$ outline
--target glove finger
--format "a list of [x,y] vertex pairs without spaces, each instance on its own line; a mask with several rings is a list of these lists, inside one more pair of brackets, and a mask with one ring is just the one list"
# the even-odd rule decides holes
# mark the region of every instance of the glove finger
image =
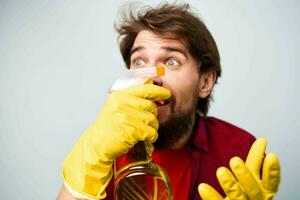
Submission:
[[136,108],[143,111],[148,111],[152,113],[156,116],[157,116],[157,107],[155,103],[153,101],[139,97],[133,96],[131,96],[127,94],[116,92],[115,92],[111,94],[110,93],[109,100],[107,101],[110,105],[108,107],[112,108],[114,112],[118,112],[121,110],[125,112],[127,107],[131,107]]
[[205,183],[201,183],[198,187],[198,190],[199,194],[203,200],[223,200],[223,197],[213,188],[209,185]]
[[230,171],[225,167],[219,167],[217,171],[217,177],[221,186],[223,189],[228,198],[228,199],[241,200],[246,200],[246,197],[240,185]]
[[126,121],[125,121],[119,126],[122,131],[124,140],[123,142],[131,144],[130,145],[131,148],[136,142],[146,140],[152,143],[157,139],[158,135],[157,130],[154,128],[150,126],[139,120],[135,120],[134,117],[130,116],[128,116]]
[[142,85],[139,85],[130,87],[119,91],[121,93],[123,93],[135,96],[146,99],[155,101],[168,99],[169,98],[171,97],[171,94],[169,90],[163,87],[151,84],[146,84]]
[[249,199],[263,199],[263,194],[260,187],[258,182],[251,172],[242,160],[238,157],[235,157],[230,160],[230,167],[234,174],[237,179],[243,188]]
[[[110,161],[123,154],[127,152],[131,148],[139,141],[144,141],[146,140],[152,143],[157,139],[158,135],[157,130],[150,126],[140,121],[125,121],[115,126],[111,133],[107,133],[107,137],[103,138],[100,141],[96,134],[88,134],[94,137],[88,140],[93,142],[90,146],[92,145],[96,147],[95,152],[102,160],[104,162]],[[113,143],[108,143],[104,141],[113,141]],[[94,131],[97,132],[97,130]]]
[[275,192],[279,189],[278,188],[280,181],[280,165],[279,160],[276,154],[270,153],[268,154],[267,154],[264,160],[262,175],[262,184],[265,189],[271,192]]
[[266,139],[262,138],[258,138],[253,144],[249,152],[246,160],[246,164],[248,168],[253,174],[257,179],[260,179],[260,172],[263,160],[266,147],[267,143]]
[[133,125],[134,125],[136,121],[139,121],[144,123],[152,127],[157,130],[159,126],[159,123],[157,119],[156,115],[151,112],[144,111],[144,110],[142,111],[134,107],[132,107],[126,106],[128,107],[120,108],[119,111],[121,111],[117,114],[119,119],[118,122],[121,123],[124,121],[126,121],[130,122],[130,121],[134,122]]

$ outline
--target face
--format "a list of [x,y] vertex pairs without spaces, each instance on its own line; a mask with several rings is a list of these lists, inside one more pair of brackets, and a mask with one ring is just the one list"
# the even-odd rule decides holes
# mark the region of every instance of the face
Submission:
[[176,112],[181,112],[190,111],[193,106],[197,103],[200,79],[199,74],[199,64],[191,55],[183,42],[179,40],[162,38],[162,37],[150,31],[144,30],[139,33],[136,38],[133,46],[131,52],[130,62],[131,64],[130,68],[141,68],[155,66],[161,64],[165,64],[165,75],[155,79],[155,83],[170,90],[172,94],[172,96],[168,103],[164,105],[158,105],[158,119],[161,124],[165,122]]
[[154,66],[161,64],[165,65],[165,75],[154,80],[155,84],[166,88],[170,90],[172,96],[166,104],[162,105],[158,105],[158,116],[157,116],[160,126],[158,131],[160,136],[156,142],[156,147],[169,147],[182,138],[186,131],[192,128],[199,96],[200,83],[199,68],[199,64],[191,55],[183,42],[179,40],[164,38],[150,31],[145,30],[140,32],[137,36],[131,51],[130,63],[131,63],[130,68],[142,68]]

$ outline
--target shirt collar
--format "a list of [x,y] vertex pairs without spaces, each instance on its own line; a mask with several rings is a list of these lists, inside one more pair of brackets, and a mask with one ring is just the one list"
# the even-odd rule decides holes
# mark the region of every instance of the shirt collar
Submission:
[[208,145],[207,132],[207,128],[205,122],[205,118],[200,116],[197,113],[196,119],[195,134],[193,139],[192,142],[195,147],[200,150],[204,150],[206,153],[208,150]]

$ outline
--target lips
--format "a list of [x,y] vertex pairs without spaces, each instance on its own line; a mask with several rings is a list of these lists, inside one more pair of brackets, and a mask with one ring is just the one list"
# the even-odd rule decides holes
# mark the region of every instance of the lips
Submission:
[[159,101],[155,101],[155,102],[157,106],[158,107],[165,106],[171,102],[168,100],[161,100]]

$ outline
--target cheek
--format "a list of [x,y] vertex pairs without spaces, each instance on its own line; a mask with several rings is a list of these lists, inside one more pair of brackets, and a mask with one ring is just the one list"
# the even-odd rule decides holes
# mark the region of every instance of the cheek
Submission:
[[179,73],[173,72],[168,72],[165,76],[163,80],[164,86],[169,89],[176,100],[176,105],[185,107],[186,104],[187,108],[194,100],[195,92],[199,91],[198,90],[199,85],[198,84],[199,80],[199,76],[197,74],[183,73],[177,72]]

